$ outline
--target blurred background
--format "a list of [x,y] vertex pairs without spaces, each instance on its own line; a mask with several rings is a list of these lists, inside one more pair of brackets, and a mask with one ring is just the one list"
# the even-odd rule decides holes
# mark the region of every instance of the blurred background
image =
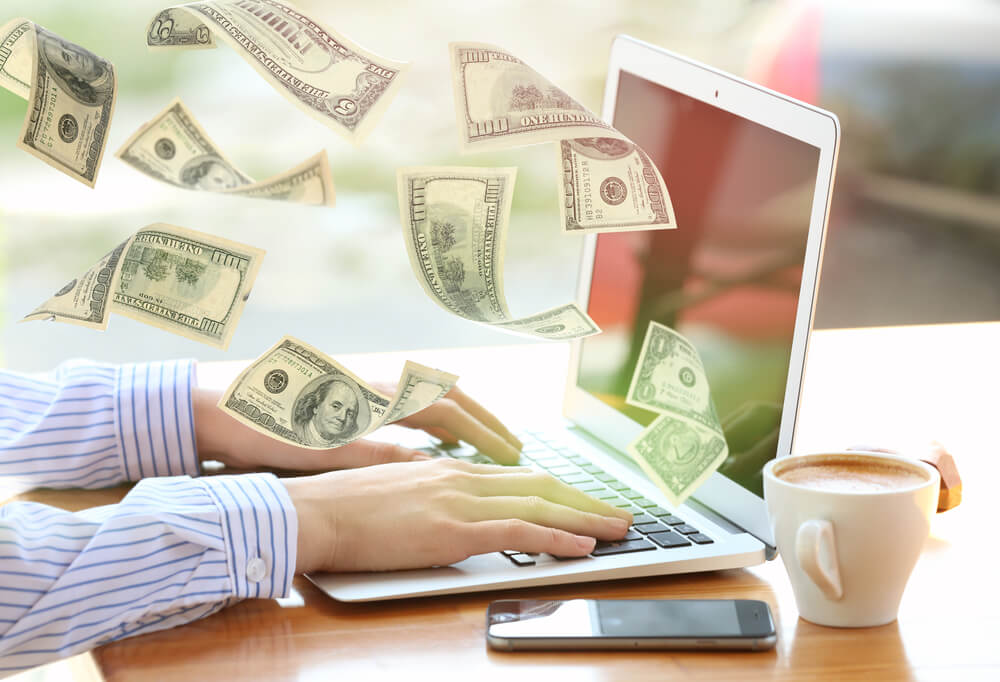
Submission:
[[[333,353],[518,343],[524,340],[452,317],[427,299],[411,272],[402,240],[395,188],[395,168],[406,165],[510,165],[519,167],[505,269],[505,287],[514,314],[527,315],[573,298],[580,240],[559,231],[554,146],[542,145],[489,154],[459,155],[446,43],[456,40],[492,42],[510,50],[588,107],[599,112],[612,36],[625,32],[836,112],[842,122],[843,138],[815,324],[825,328],[1000,320],[1000,40],[1000,2],[983,0],[919,3],[898,1],[608,0],[409,0],[294,0],[301,9],[375,53],[413,63],[401,91],[369,138],[357,149],[283,99],[226,45],[215,50],[148,52],[144,29],[165,0],[81,3],[74,0],[4,0],[1,21],[22,15],[115,62],[120,78],[117,107],[96,189],[90,190],[14,147],[27,103],[0,90],[0,351],[5,366],[23,370],[44,370],[69,357],[83,356],[116,362],[191,356],[204,360],[253,358],[286,333]],[[155,221],[172,223],[256,245],[268,253],[235,338],[226,353],[112,314],[106,332],[48,323],[15,323],[138,228]],[[337,206],[329,209],[184,191],[150,180],[113,157],[124,141],[175,96],[180,96],[225,153],[250,176],[263,180],[327,148],[337,189]]]

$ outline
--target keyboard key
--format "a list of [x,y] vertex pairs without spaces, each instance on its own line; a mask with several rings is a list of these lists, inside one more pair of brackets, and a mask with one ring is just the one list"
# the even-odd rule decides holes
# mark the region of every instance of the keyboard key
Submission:
[[600,474],[604,473],[602,469],[598,466],[593,464],[585,464],[580,467],[588,473],[593,474]]
[[508,557],[515,565],[520,566],[530,566],[536,564],[535,560],[531,557],[525,554],[515,554]]
[[515,554],[521,553],[517,550],[502,550],[501,553],[505,556],[509,557]]
[[633,524],[651,523],[657,521],[656,518],[640,512],[639,514],[634,514],[633,520]]
[[626,534],[622,539],[626,541],[631,540],[636,540],[644,538],[642,534],[632,529],[629,529]]
[[702,533],[695,533],[687,536],[688,538],[698,544],[710,544],[714,542],[710,537]]
[[648,534],[659,532],[670,531],[667,527],[658,522],[651,522],[649,523],[634,524],[634,528],[641,533],[649,535]]
[[613,503],[613,505],[621,509],[630,509],[633,507],[628,500],[621,500],[621,501]]
[[600,482],[590,480],[586,483],[570,484],[582,491],[591,495],[596,492],[607,490]]
[[579,471],[575,466],[565,463],[558,466],[550,466],[543,464],[547,469],[549,473],[557,477],[567,475],[578,473]]
[[656,533],[646,536],[659,545],[665,548],[670,548],[674,547],[687,546],[691,544],[687,538],[670,531]]
[[621,499],[614,490],[612,491],[605,488],[603,491],[591,494],[598,499],[604,500]]
[[608,487],[617,491],[630,490],[629,486],[619,481],[613,481],[607,483]]
[[595,478],[603,482],[608,483],[613,482],[617,480],[612,475],[605,473],[595,474]]
[[564,454],[565,458],[569,461],[574,463],[578,465],[583,465],[590,463],[588,459],[582,455],[576,454]]
[[661,507],[657,506],[658,507],[653,507],[648,510],[648,514],[649,513],[655,516],[667,516],[671,515],[671,512]]
[[606,542],[608,541],[598,541],[591,555],[595,557],[649,550],[655,549],[655,545],[652,544],[643,539],[638,540],[629,540]]
[[560,475],[559,478],[565,483],[573,485],[593,482],[591,478],[585,474],[581,473],[573,473],[568,475]]
[[634,498],[634,503],[638,506],[645,508],[650,508],[658,506],[658,504],[644,497]]
[[684,524],[685,522],[680,518],[673,515],[669,515],[660,519],[667,524],[672,526]]
[[682,534],[687,535],[692,534],[699,533],[698,529],[690,525],[686,524],[682,524],[674,527],[673,530]]
[[622,495],[628,499],[635,500],[643,497],[642,494],[633,490],[627,490],[622,492]]
[[630,503],[622,498],[618,497],[612,498],[599,498],[603,501],[613,506],[619,507],[626,506],[630,506]]
[[565,466],[566,462],[562,458],[555,455],[547,454],[541,454],[535,457],[534,461],[540,465],[546,468]]

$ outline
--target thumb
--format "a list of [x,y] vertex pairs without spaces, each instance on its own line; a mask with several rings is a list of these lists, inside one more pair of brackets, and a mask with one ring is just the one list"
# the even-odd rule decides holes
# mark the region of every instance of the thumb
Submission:
[[337,468],[355,468],[395,462],[423,461],[431,458],[422,452],[390,443],[360,439],[347,444],[330,451],[330,465]]

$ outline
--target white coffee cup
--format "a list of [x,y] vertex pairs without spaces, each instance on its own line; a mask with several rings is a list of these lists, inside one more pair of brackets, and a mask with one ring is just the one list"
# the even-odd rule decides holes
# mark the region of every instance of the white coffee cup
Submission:
[[817,624],[842,627],[880,626],[895,620],[905,585],[924,545],[937,504],[940,483],[937,469],[921,461],[880,453],[832,452],[781,458],[770,461],[764,468],[764,491],[772,532],[787,571],[801,617]]

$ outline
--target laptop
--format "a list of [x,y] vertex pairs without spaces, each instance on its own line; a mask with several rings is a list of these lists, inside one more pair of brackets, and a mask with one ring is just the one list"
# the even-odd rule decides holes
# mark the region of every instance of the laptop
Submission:
[[[314,584],[337,600],[364,601],[735,568],[758,564],[776,554],[762,493],[761,468],[769,460],[792,452],[800,391],[840,137],[835,115],[628,36],[617,36],[612,46],[602,117],[637,143],[660,168],[674,204],[678,229],[587,235],[582,254],[577,298],[604,332],[572,343],[562,422],[516,431],[525,443],[522,463],[546,471],[592,495],[632,511],[636,520],[624,541],[599,543],[590,557],[570,559],[508,551],[476,556],[446,567],[393,572],[309,575]],[[626,447],[656,415],[625,403],[625,396],[650,319],[675,328],[698,347],[729,448],[728,460],[682,505],[675,509],[626,454]],[[477,461],[486,459],[468,445],[427,445],[429,453]]]

